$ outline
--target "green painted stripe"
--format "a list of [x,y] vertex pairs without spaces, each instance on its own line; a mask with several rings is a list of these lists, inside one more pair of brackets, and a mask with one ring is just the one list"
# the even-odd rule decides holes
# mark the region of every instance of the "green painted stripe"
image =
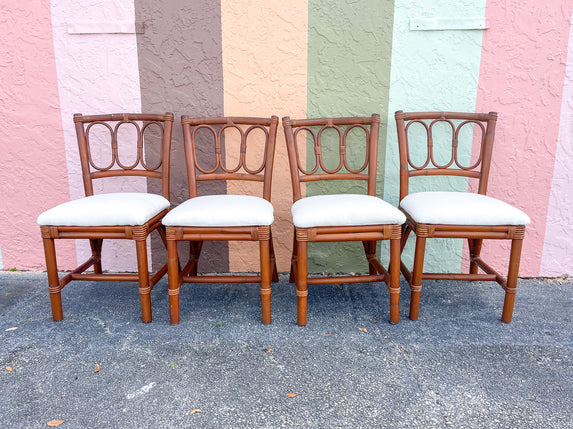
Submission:
[[[379,143],[377,195],[383,196],[386,136],[389,92],[394,0],[365,0],[353,2],[335,2],[324,0],[309,0],[308,27],[308,74],[307,117],[369,116],[373,113],[380,113],[382,120]],[[361,243],[339,244],[321,244],[310,246],[309,257],[309,271],[319,272],[324,271],[336,272],[367,271]],[[307,186],[307,195],[342,192],[353,192],[346,182],[330,182],[326,185],[312,183]],[[314,166],[314,153],[311,147],[307,147],[308,166]],[[327,166],[338,165],[338,153],[334,157],[326,155]],[[361,165],[362,155],[351,160],[352,165]]]
[[[395,110],[416,111],[447,110],[475,112],[483,30],[451,30],[415,31],[410,28],[411,20],[421,18],[441,20],[464,17],[478,18],[485,17],[485,0],[475,1],[446,0],[438,2],[431,0],[395,0],[393,47],[391,66],[390,103],[388,115],[388,129],[384,196],[387,201],[397,206],[399,197],[399,168],[398,147],[394,115]],[[461,268],[462,240],[431,239],[427,241],[424,269],[431,272],[457,271]],[[453,181],[438,177],[433,179],[432,190],[467,191],[468,180]],[[411,267],[413,259],[413,238],[411,238],[403,254],[405,263]],[[418,178],[410,181],[410,192],[422,191],[424,179]],[[464,157],[469,156],[469,145],[467,151]]]

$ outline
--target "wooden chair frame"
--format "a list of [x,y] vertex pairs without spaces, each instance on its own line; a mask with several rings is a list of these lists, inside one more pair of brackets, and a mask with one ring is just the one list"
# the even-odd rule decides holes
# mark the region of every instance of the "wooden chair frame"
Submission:
[[[181,283],[260,283],[262,324],[271,324],[271,281],[278,281],[278,274],[272,240],[271,226],[262,226],[236,226],[214,227],[192,226],[166,226],[166,233],[168,253],[169,301],[170,321],[173,325],[179,323],[179,298]],[[263,183],[262,197],[270,203],[271,197],[272,172],[278,124],[278,117],[274,116],[270,118],[236,117],[191,118],[185,114],[181,119],[183,128],[184,142],[190,198],[198,197],[197,184],[202,181],[229,181],[234,180]],[[208,241],[259,241],[260,257],[260,275],[198,275],[197,268],[203,242]],[[213,168],[203,168],[198,161],[195,136],[200,129],[208,129],[212,134],[214,139],[216,163]],[[262,130],[266,133],[265,154],[259,167],[251,170],[246,164],[247,141],[249,133],[257,129]],[[229,128],[235,128],[241,135],[240,154],[238,165],[232,168],[227,168],[223,155],[223,132]],[[180,270],[177,241],[190,241],[189,261]],[[246,132],[240,126],[247,126]],[[218,130],[213,126],[220,126]]]
[[[297,324],[304,327],[307,322],[307,307],[308,285],[319,284],[372,282],[385,281],[390,294],[390,323],[399,323],[399,297],[400,291],[399,276],[401,225],[360,225],[358,226],[329,226],[305,228],[294,228],[293,252],[291,261],[290,282],[296,282],[297,308]],[[285,134],[292,181],[294,203],[302,198],[301,183],[325,180],[355,180],[367,182],[367,195],[376,196],[376,177],[380,117],[376,113],[369,117],[329,118],[295,120],[285,116],[282,120]],[[369,267],[369,275],[360,275],[317,277],[308,277],[308,242],[345,242],[347,241],[362,241]],[[353,169],[349,167],[346,156],[346,139],[350,130],[356,127],[363,129],[367,137],[367,146],[365,162],[359,169]],[[333,129],[338,131],[340,164],[334,169],[325,168],[322,156],[321,136],[325,129]],[[314,139],[315,168],[308,170],[301,164],[297,142],[297,133],[304,130]],[[390,240],[390,265],[387,271],[376,256],[376,244],[377,240]],[[321,127],[317,133],[313,132],[311,127]],[[339,127],[348,126],[344,132]],[[302,144],[306,146],[306,139]]]
[[[157,230],[165,244],[165,236],[160,220],[169,210],[164,210],[144,224],[137,226],[126,225],[106,226],[41,226],[41,230],[46,260],[52,313],[54,322],[63,319],[61,296],[61,289],[73,280],[98,281],[138,281],[139,285],[142,321],[151,323],[152,317],[150,295],[151,289],[167,271],[167,263],[152,275],[148,272],[147,237],[151,232]],[[166,113],[162,115],[126,113],[84,116],[80,114],[74,115],[85,194],[87,196],[94,195],[93,180],[118,176],[142,176],[161,180],[163,197],[169,200],[169,171],[171,138],[173,119],[173,113]],[[135,241],[137,256],[138,274],[123,273],[104,274],[101,261],[101,252],[104,239],[127,239]],[[58,272],[55,245],[55,239],[88,239],[92,250],[92,256],[85,262],[60,279]],[[110,131],[112,154],[112,162],[106,166],[98,166],[91,157],[89,142],[89,129],[96,124],[103,125]],[[119,159],[118,150],[118,129],[123,124],[132,124],[137,129],[137,159],[132,165],[124,166]],[[158,126],[162,132],[160,160],[157,166],[147,166],[144,157],[143,140],[145,131],[153,125]],[[93,266],[93,273],[85,272]],[[116,122],[115,127],[111,126],[108,122]],[[138,121],[144,122],[142,127],[138,126]]]
[[[441,279],[475,281],[496,281],[505,290],[505,296],[501,320],[507,323],[511,322],[515,297],[522,244],[525,232],[525,225],[496,225],[492,226],[425,224],[416,222],[406,214],[407,221],[404,227],[401,246],[402,251],[411,232],[415,232],[416,240],[414,262],[412,272],[401,261],[401,271],[411,288],[410,319],[414,320],[418,318],[422,279]],[[409,178],[420,176],[452,176],[472,178],[479,181],[478,194],[486,195],[497,117],[497,113],[415,112],[396,111],[395,115],[399,145],[400,171],[400,201],[409,194]],[[462,238],[468,241],[470,262],[469,273],[424,273],[423,268],[426,239],[431,237],[446,238]],[[480,255],[484,239],[499,239],[512,240],[508,274],[506,278],[484,261]],[[473,165],[463,166],[458,158],[457,139],[461,127],[469,123],[475,124],[481,131],[480,155]],[[452,157],[448,163],[441,165],[434,159],[433,151],[432,126],[439,122],[449,124],[452,128]],[[427,138],[427,157],[423,165],[415,165],[410,158],[408,140],[408,128],[415,123],[421,124],[426,128]],[[457,127],[453,121],[461,121]],[[478,274],[478,268],[485,272]]]

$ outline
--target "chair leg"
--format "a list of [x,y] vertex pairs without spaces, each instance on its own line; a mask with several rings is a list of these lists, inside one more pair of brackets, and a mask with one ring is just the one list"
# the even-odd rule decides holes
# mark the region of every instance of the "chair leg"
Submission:
[[291,261],[291,266],[289,278],[289,283],[293,283],[296,281],[295,270],[296,270],[297,252],[296,231],[294,231],[293,236],[293,247]]
[[260,293],[261,297],[261,302],[262,324],[271,324],[271,285],[272,269],[270,257],[270,241],[266,240],[259,241],[260,253],[260,261],[261,283]]
[[363,241],[363,245],[367,260],[368,260],[369,266],[369,275],[376,275],[377,271],[374,265],[370,262],[372,257],[376,258],[376,241]]
[[390,282],[389,288],[390,296],[390,323],[398,323],[400,319],[400,308],[399,304],[400,294],[400,250],[401,239],[390,239],[390,262],[389,266]]
[[517,285],[518,274],[522,247],[523,239],[513,239],[511,247],[510,256],[509,268],[507,280],[507,284],[505,290],[505,296],[502,317],[502,321],[505,323],[510,323],[512,319],[513,310]]
[[149,276],[147,253],[147,244],[145,239],[135,240],[137,257],[139,282],[139,289],[141,308],[142,322],[147,323],[151,322],[152,318],[150,294],[151,288]]
[[192,276],[197,276],[198,271],[198,264],[200,255],[204,241],[189,241],[189,262],[193,263],[191,272],[188,274]]
[[470,252],[470,261],[469,274],[478,274],[478,265],[473,262],[473,259],[480,256],[482,246],[483,242],[483,239],[468,239],[469,248]]
[[279,281],[279,277],[276,262],[276,258],[275,256],[273,242],[272,234],[271,232],[270,239],[270,257],[271,261],[272,273],[271,281],[273,282],[277,282]]
[[168,284],[169,304],[170,324],[178,324],[180,320],[179,313],[179,295],[180,289],[179,266],[177,244],[177,240],[167,240],[168,262]]
[[306,326],[307,322],[307,297],[308,293],[307,286],[307,277],[308,275],[307,270],[308,242],[304,241],[296,241],[297,253],[297,261],[296,265],[297,269],[296,280],[297,308],[297,324],[300,326]]
[[53,238],[43,238],[44,251],[45,255],[49,288],[51,306],[52,316],[54,321],[59,321],[63,319],[62,303],[61,298],[61,288],[59,282],[59,280],[55,248],[55,243]]
[[101,252],[102,248],[103,239],[91,239],[89,240],[94,262],[93,268],[94,270],[94,274],[102,274]]
[[426,238],[417,236],[416,240],[414,262],[410,287],[411,291],[410,306],[410,311],[409,316],[411,320],[416,320],[418,319],[420,295],[422,287],[421,283],[422,279],[424,258]]

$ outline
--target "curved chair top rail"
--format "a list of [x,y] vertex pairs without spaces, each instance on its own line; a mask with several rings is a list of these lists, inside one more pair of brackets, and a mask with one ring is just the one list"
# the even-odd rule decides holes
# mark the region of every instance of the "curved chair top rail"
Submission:
[[[197,183],[201,181],[222,181],[233,180],[257,182],[263,182],[263,198],[270,201],[271,191],[272,173],[278,124],[278,116],[273,116],[268,118],[250,117],[214,117],[194,118],[184,115],[181,119],[183,130],[190,198],[198,196]],[[262,132],[264,136],[263,156],[259,164],[253,168],[248,166],[247,148],[256,144],[260,139],[255,140],[254,135]],[[232,146],[225,143],[225,138],[233,139],[232,135],[224,135],[228,130],[236,135],[238,146],[238,154],[226,152]],[[209,167],[205,167],[206,149],[210,144],[213,150],[214,161]],[[233,158],[234,166],[228,166],[229,157]]]
[[[293,119],[286,117],[282,119],[284,128],[292,180],[294,201],[302,198],[300,183],[325,180],[361,180],[368,181],[368,195],[375,195],[377,153],[380,117],[377,113],[367,117],[347,117],[331,118]],[[360,167],[352,168],[349,164],[347,157],[347,140],[350,133],[356,134],[355,130],[361,130],[364,134],[364,139],[366,146],[364,161]],[[339,162],[335,168],[327,168],[324,161],[323,150],[323,135],[326,130],[334,130],[338,136],[338,148]],[[312,141],[314,153],[314,168],[308,169],[302,165],[299,144],[306,153],[307,142]],[[306,156],[312,156],[308,152]]]
[[[73,118],[75,125],[86,196],[93,195],[93,180],[102,178],[118,176],[140,176],[160,179],[162,183],[162,195],[169,200],[169,175],[170,151],[173,121],[174,117],[172,113],[159,114],[137,113],[115,113],[113,114],[90,115],[74,114]],[[130,127],[136,131],[135,160],[127,164],[121,161],[119,148],[121,143],[118,130]],[[159,159],[153,165],[149,165],[145,158],[144,150],[146,133],[159,133],[161,147],[157,149]],[[96,127],[107,131],[98,133],[97,146],[104,148],[108,147],[111,153],[109,161],[104,165],[98,165],[92,155],[93,149],[89,139],[93,140]]]
[[[398,136],[400,164],[400,200],[408,194],[408,182],[410,177],[423,176],[454,176],[474,178],[479,180],[478,193],[486,194],[497,116],[497,112],[483,113],[445,112],[409,112],[397,111],[395,114]],[[436,160],[434,150],[434,128],[438,124],[445,124],[451,131],[451,153],[448,161],[440,163]],[[473,146],[479,150],[473,164],[466,165],[460,160],[459,141],[460,134],[464,127],[473,127],[473,137],[478,143]],[[416,126],[424,130],[426,143],[426,158],[420,163],[414,163],[411,157],[409,139],[410,128]]]

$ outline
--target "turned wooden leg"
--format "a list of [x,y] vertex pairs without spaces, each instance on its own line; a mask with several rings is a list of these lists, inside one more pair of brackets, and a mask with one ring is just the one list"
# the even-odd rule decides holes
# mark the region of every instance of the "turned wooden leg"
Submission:
[[179,275],[180,275],[178,255],[177,244],[177,240],[167,240],[168,262],[168,284],[169,306],[170,324],[178,324],[180,320],[179,311],[179,304],[180,280]]
[[61,296],[61,289],[59,281],[54,239],[50,238],[43,238],[44,251],[45,255],[48,280],[52,315],[54,321],[59,321],[63,319],[63,314]]
[[510,323],[512,319],[513,310],[517,285],[518,274],[522,247],[523,239],[513,239],[512,242],[510,256],[509,268],[507,280],[507,284],[505,290],[505,296],[502,317],[502,321],[506,323]]
[[390,323],[398,323],[400,318],[400,309],[399,305],[400,293],[400,238],[390,240],[390,263],[389,267],[390,281],[389,289],[390,295]]
[[260,261],[261,283],[260,293],[261,297],[261,302],[262,324],[271,324],[271,283],[272,269],[270,257],[270,241],[266,240],[259,241],[260,251]]
[[141,308],[142,322],[147,323],[151,322],[152,318],[151,303],[150,297],[151,287],[148,268],[147,249],[147,244],[145,239],[138,239],[140,240],[135,240],[137,257],[139,282],[139,289]]
[[414,264],[412,274],[412,278],[410,286],[411,290],[410,307],[410,311],[409,316],[411,320],[416,320],[418,319],[420,295],[422,287],[421,283],[422,279],[424,258],[426,238],[417,236],[415,249]]
[[296,282],[297,306],[297,324],[304,327],[307,323],[307,297],[308,293],[307,286],[307,266],[308,242],[304,241],[296,241],[297,251],[297,261],[296,265],[297,269]]

